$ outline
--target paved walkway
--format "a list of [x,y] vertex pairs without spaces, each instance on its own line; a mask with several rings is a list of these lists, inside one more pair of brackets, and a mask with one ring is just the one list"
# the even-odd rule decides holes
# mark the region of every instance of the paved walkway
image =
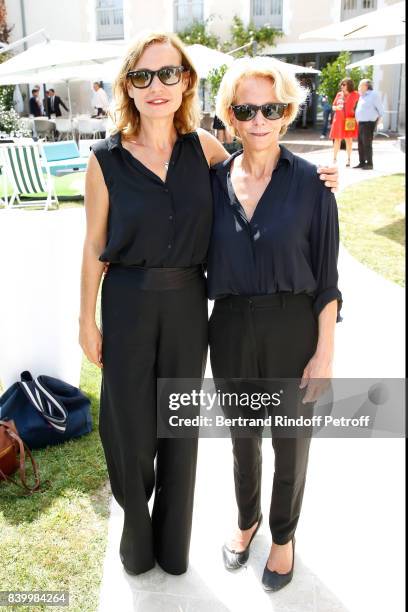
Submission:
[[[123,517],[121,508],[112,500],[109,535],[100,595],[99,612],[157,612],[264,612],[400,612],[404,609],[403,534],[404,502],[402,486],[405,441],[394,439],[314,439],[312,443],[307,483],[301,517],[297,531],[295,573],[292,583],[280,592],[270,596],[262,591],[260,580],[270,545],[270,535],[266,520],[252,544],[249,565],[235,574],[224,571],[220,549],[236,518],[233,485],[230,440],[202,439],[200,443],[190,569],[185,575],[178,577],[169,576],[157,567],[141,576],[131,577],[123,571],[118,555],[118,549]],[[341,289],[344,297],[343,322],[337,325],[336,377],[404,377],[404,290],[362,266],[342,248],[339,263]],[[382,141],[375,144],[375,171],[345,169],[341,171],[341,187],[376,176],[404,171],[404,156],[392,142]],[[267,516],[273,473],[273,456],[270,440],[264,440],[263,509]],[[326,150],[303,154],[314,163],[324,163],[331,160],[331,151]],[[339,165],[344,163],[340,154]]]

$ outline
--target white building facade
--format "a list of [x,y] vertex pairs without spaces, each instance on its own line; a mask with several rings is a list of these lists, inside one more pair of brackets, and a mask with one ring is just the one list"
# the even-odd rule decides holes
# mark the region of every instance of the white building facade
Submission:
[[[310,3],[299,0],[152,0],[148,2],[137,0],[46,0],[6,0],[8,27],[14,26],[10,38],[15,40],[44,28],[49,38],[78,41],[99,40],[122,40],[129,41],[141,30],[148,28],[181,31],[196,21],[207,21],[209,30],[223,40],[228,39],[233,15],[238,15],[246,25],[251,21],[257,26],[269,24],[283,32],[274,47],[265,49],[262,53],[269,54],[289,62],[321,69],[342,51],[350,50],[353,62],[404,42],[401,37],[393,36],[342,41],[324,40],[299,40],[299,35],[304,32],[329,25],[394,3],[398,0],[314,0]],[[399,130],[405,129],[405,99],[403,94],[405,79],[405,65],[374,67],[374,87],[381,93],[386,113],[384,120],[385,129],[397,130],[397,116],[399,112]],[[77,108],[73,108],[74,112],[89,110],[90,89],[89,85],[74,85],[73,90]]]

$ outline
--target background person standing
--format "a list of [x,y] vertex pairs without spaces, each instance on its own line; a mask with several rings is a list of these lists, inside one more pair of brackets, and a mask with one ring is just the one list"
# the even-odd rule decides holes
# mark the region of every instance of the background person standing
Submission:
[[97,112],[96,116],[105,116],[109,107],[109,100],[107,95],[105,91],[99,82],[94,82],[93,87],[94,93],[92,97],[92,106],[96,108]]
[[360,95],[356,109],[356,117],[359,129],[358,138],[359,165],[353,167],[366,170],[373,168],[373,156],[372,143],[376,126],[381,123],[384,110],[379,94],[373,90],[372,82],[368,79],[364,79],[359,82],[358,90]]
[[60,107],[61,106],[68,112],[70,112],[68,108],[60,97],[58,96],[53,88],[50,88],[48,97],[46,99],[46,112],[49,118],[53,113],[56,117],[60,117],[62,114]]
[[355,117],[355,108],[358,101],[359,95],[355,89],[353,80],[350,78],[344,78],[340,84],[340,90],[334,99],[332,108],[334,112],[334,116],[330,132],[329,138],[334,140],[333,161],[335,164],[337,160],[337,155],[340,148],[341,140],[344,139],[346,143],[347,157],[347,161],[346,166],[350,166],[352,149],[352,140],[358,136],[358,126]]
[[327,95],[321,95],[321,103],[323,114],[323,125],[321,134],[320,139],[326,138],[328,132],[332,114],[332,106],[329,99]]
[[29,101],[29,114],[35,117],[39,117],[43,115],[43,108],[40,97],[40,90],[39,88],[36,88],[32,89],[32,96]]

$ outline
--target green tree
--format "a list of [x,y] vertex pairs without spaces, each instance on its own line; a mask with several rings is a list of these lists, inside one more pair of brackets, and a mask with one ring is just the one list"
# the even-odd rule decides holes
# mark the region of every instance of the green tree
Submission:
[[353,80],[356,88],[357,88],[359,81],[364,78],[372,79],[373,67],[368,67],[367,69],[355,68],[347,71],[346,67],[351,61],[351,54],[347,51],[339,54],[337,58],[333,62],[329,63],[322,69],[320,77],[320,83],[318,89],[318,93],[322,95],[327,95],[330,101],[333,101],[339,89],[339,85],[342,79],[349,77]]
[[257,28],[251,21],[246,27],[240,18],[235,15],[232,20],[230,31],[230,39],[222,44],[217,36],[208,32],[208,25],[212,19],[211,15],[205,22],[194,21],[192,25],[180,32],[178,34],[185,44],[201,44],[211,48],[228,51],[241,47],[249,43],[254,43],[252,47],[248,47],[234,54],[234,57],[257,54],[267,46],[274,46],[277,37],[282,36],[282,32],[267,25]]
[[254,56],[268,46],[274,46],[277,38],[283,35],[281,31],[267,25],[258,28],[251,21],[246,27],[241,19],[236,15],[232,19],[232,24],[230,28],[231,36],[230,40],[223,44],[223,50],[227,51],[238,48],[253,42],[253,45],[233,54],[235,58],[246,55]]
[[207,81],[209,85],[210,91],[210,96],[212,105],[214,106],[217,93],[222,79],[228,67],[225,63],[223,65],[217,68],[212,69],[207,76]]
[[212,48],[217,49],[220,47],[220,42],[217,36],[213,35],[208,32],[208,24],[210,18],[203,22],[194,21],[192,25],[177,34],[186,45],[199,44]]

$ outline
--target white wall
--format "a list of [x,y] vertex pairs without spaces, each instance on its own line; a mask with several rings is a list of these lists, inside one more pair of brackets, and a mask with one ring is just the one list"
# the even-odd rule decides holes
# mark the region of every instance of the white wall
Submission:
[[[49,38],[65,40],[85,41],[89,39],[89,30],[88,21],[86,17],[88,0],[24,0],[26,28],[26,36],[44,28]],[[15,26],[10,36],[10,40],[13,41],[23,37],[20,8],[20,0],[6,0],[7,18],[8,27]]]
[[147,29],[156,29],[173,30],[174,17],[173,4],[172,0],[146,0],[142,1],[124,0],[124,12],[125,38],[128,40],[132,38],[142,30]]
[[206,19],[211,18],[209,24],[209,30],[216,35],[220,37],[222,41],[230,38],[230,26],[232,22],[232,18],[236,15],[240,17],[244,23],[248,23],[250,18],[250,0],[205,0],[204,5],[204,18]]

